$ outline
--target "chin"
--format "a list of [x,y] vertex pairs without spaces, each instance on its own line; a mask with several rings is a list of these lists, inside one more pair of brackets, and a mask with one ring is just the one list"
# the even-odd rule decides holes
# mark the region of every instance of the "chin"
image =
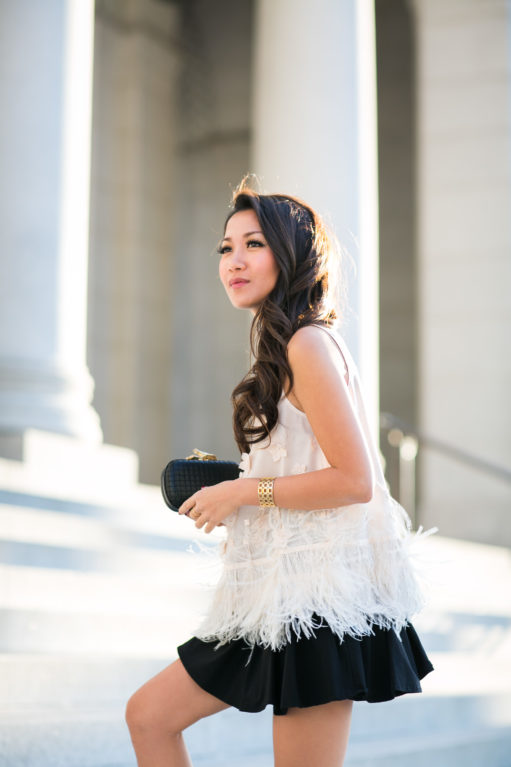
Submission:
[[251,303],[248,302],[232,301],[232,305],[237,309],[242,310],[249,310],[255,313],[258,307],[254,307]]
[[229,295],[229,299],[233,307],[239,309],[246,308],[245,306],[245,302],[239,300],[234,296]]

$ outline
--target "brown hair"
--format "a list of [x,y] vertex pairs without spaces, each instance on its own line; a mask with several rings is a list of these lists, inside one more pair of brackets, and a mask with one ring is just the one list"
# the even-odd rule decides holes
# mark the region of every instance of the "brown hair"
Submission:
[[287,344],[295,331],[304,326],[314,324],[334,325],[338,318],[336,307],[340,299],[336,279],[339,275],[340,253],[336,239],[316,212],[299,198],[282,194],[259,194],[250,187],[245,178],[234,192],[230,212],[225,221],[224,234],[229,219],[239,211],[251,209],[256,213],[261,228],[280,270],[275,287],[258,308],[252,323],[250,335],[250,349],[254,361],[251,368],[232,392],[234,437],[241,451],[248,452],[250,444],[260,442],[271,432],[278,420],[278,404],[287,377],[289,382],[288,393],[293,384],[293,376],[287,357]]

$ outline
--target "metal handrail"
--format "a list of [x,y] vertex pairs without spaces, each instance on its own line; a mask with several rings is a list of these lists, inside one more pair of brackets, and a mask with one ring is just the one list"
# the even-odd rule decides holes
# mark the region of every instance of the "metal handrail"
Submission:
[[[497,477],[506,482],[511,483],[511,469],[496,464],[436,438],[432,437],[417,429],[398,417],[390,413],[382,412],[380,415],[380,428],[390,433],[393,428],[402,433],[402,438],[410,437],[416,440],[420,446],[429,447],[454,459]],[[398,445],[391,441],[390,443],[397,447]]]
[[511,484],[511,469],[496,464],[422,432],[391,413],[383,412],[380,415],[380,429],[387,433],[387,441],[392,447],[397,448],[399,457],[397,499],[409,514],[415,528],[417,524],[416,497],[416,459],[420,447],[428,447],[468,466],[473,467],[506,482]]

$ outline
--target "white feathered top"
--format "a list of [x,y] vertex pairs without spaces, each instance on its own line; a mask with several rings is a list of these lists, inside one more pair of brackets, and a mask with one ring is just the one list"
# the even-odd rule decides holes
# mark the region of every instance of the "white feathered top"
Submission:
[[[343,340],[336,331],[328,329],[343,355],[348,374],[348,390],[369,451],[375,479],[374,493],[370,502],[326,509],[304,510],[242,506],[225,520],[227,535],[220,554],[224,565],[208,611],[195,634],[203,640],[218,640],[219,645],[233,639],[244,638],[249,645],[258,644],[278,650],[291,639],[291,632],[308,637],[314,633],[313,613],[322,616],[342,641],[344,634],[358,637],[372,633],[372,625],[400,630],[424,605],[424,596],[412,562],[412,545],[436,530],[411,532],[410,520],[406,512],[389,494],[378,453],[367,420],[357,367]],[[278,404],[278,422],[267,439],[252,446],[249,454],[243,453],[240,465],[244,477],[286,476],[319,470],[329,466],[304,412],[299,410],[283,395]]]

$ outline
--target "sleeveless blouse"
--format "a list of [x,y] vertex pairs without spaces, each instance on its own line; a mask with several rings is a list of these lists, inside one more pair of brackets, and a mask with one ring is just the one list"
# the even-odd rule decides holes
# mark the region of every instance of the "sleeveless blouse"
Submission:
[[[275,507],[242,506],[224,520],[227,534],[219,552],[223,568],[206,614],[195,634],[204,641],[218,640],[218,646],[242,637],[247,643],[278,650],[291,640],[292,635],[310,637],[318,626],[313,614],[320,615],[342,642],[345,634],[356,638],[373,633],[373,627],[392,628],[398,633],[425,604],[425,595],[414,557],[418,542],[437,529],[412,533],[410,519],[400,504],[390,495],[376,446],[367,419],[358,370],[341,336],[334,330],[322,327],[339,347],[347,370],[347,387],[355,416],[358,420],[372,465],[374,481],[373,496],[369,502],[310,511]],[[278,404],[278,420],[269,437],[242,454],[240,465],[243,477],[275,477],[299,474],[327,468],[329,464],[315,437],[305,413],[297,409],[283,393]]]

